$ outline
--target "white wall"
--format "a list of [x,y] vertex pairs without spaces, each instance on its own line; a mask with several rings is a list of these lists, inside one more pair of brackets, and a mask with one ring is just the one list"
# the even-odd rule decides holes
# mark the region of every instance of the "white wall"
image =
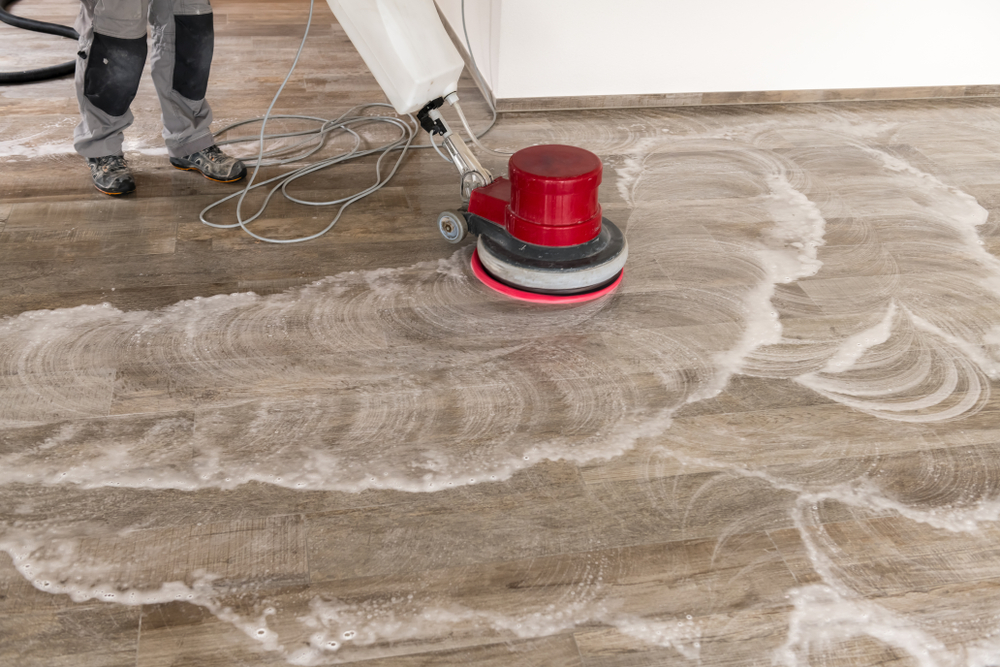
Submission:
[[[500,68],[501,22],[501,7],[503,0],[466,0],[465,14],[469,40],[476,63],[491,90],[496,91]],[[462,0],[434,0],[460,40],[464,42],[462,26]]]
[[[1000,0],[615,0],[466,0],[466,11],[473,51],[497,98],[607,95],[1000,84]],[[450,23],[461,35],[460,0],[437,0]]]

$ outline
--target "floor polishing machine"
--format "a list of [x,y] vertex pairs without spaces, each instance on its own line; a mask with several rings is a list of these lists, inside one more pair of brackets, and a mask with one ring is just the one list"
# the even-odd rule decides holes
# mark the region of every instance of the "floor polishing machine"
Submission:
[[441,146],[460,174],[463,208],[442,213],[438,218],[439,231],[450,242],[459,243],[470,233],[479,237],[472,258],[472,270],[483,283],[511,297],[534,302],[578,302],[597,298],[614,290],[621,281],[628,250],[623,232],[603,215],[597,192],[602,178],[602,163],[595,154],[577,147],[561,145],[537,145],[522,149],[509,156],[507,177],[494,177],[477,159],[462,139],[451,130],[440,111],[445,103],[455,106],[464,123],[465,118],[458,103],[457,84],[465,63],[446,32],[432,0],[327,0],[328,4],[398,114],[415,114],[433,140],[440,136]]

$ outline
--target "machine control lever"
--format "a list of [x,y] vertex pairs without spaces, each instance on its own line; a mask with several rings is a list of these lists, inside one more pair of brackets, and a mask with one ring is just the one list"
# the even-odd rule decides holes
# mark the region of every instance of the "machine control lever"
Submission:
[[449,157],[459,172],[461,179],[460,188],[463,202],[468,202],[474,189],[493,183],[494,178],[490,171],[483,166],[460,137],[452,131],[438,109],[442,106],[444,99],[437,98],[424,106],[417,114],[418,119],[422,127],[431,135],[439,135],[443,137],[443,146]]

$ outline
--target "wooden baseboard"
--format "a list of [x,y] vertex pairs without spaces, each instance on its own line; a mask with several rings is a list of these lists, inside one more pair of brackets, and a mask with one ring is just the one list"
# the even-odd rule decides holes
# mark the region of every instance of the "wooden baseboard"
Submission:
[[496,98],[497,111],[503,113],[568,110],[662,107],[728,105],[877,101],[991,97],[1000,97],[1000,85],[972,85],[968,86],[945,86],[878,88],[732,92],[690,93],[652,95],[626,95],[524,98]]

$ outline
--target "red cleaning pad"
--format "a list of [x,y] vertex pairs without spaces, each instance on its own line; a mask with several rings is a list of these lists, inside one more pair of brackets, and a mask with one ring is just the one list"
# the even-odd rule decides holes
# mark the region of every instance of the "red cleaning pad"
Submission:
[[474,274],[486,286],[500,293],[515,299],[534,303],[553,304],[569,304],[580,303],[594,300],[610,293],[618,287],[623,277],[623,271],[619,274],[615,281],[605,287],[593,292],[568,295],[550,295],[520,290],[500,282],[488,274],[481,262],[478,255],[478,250],[474,250],[471,259],[471,266]]

